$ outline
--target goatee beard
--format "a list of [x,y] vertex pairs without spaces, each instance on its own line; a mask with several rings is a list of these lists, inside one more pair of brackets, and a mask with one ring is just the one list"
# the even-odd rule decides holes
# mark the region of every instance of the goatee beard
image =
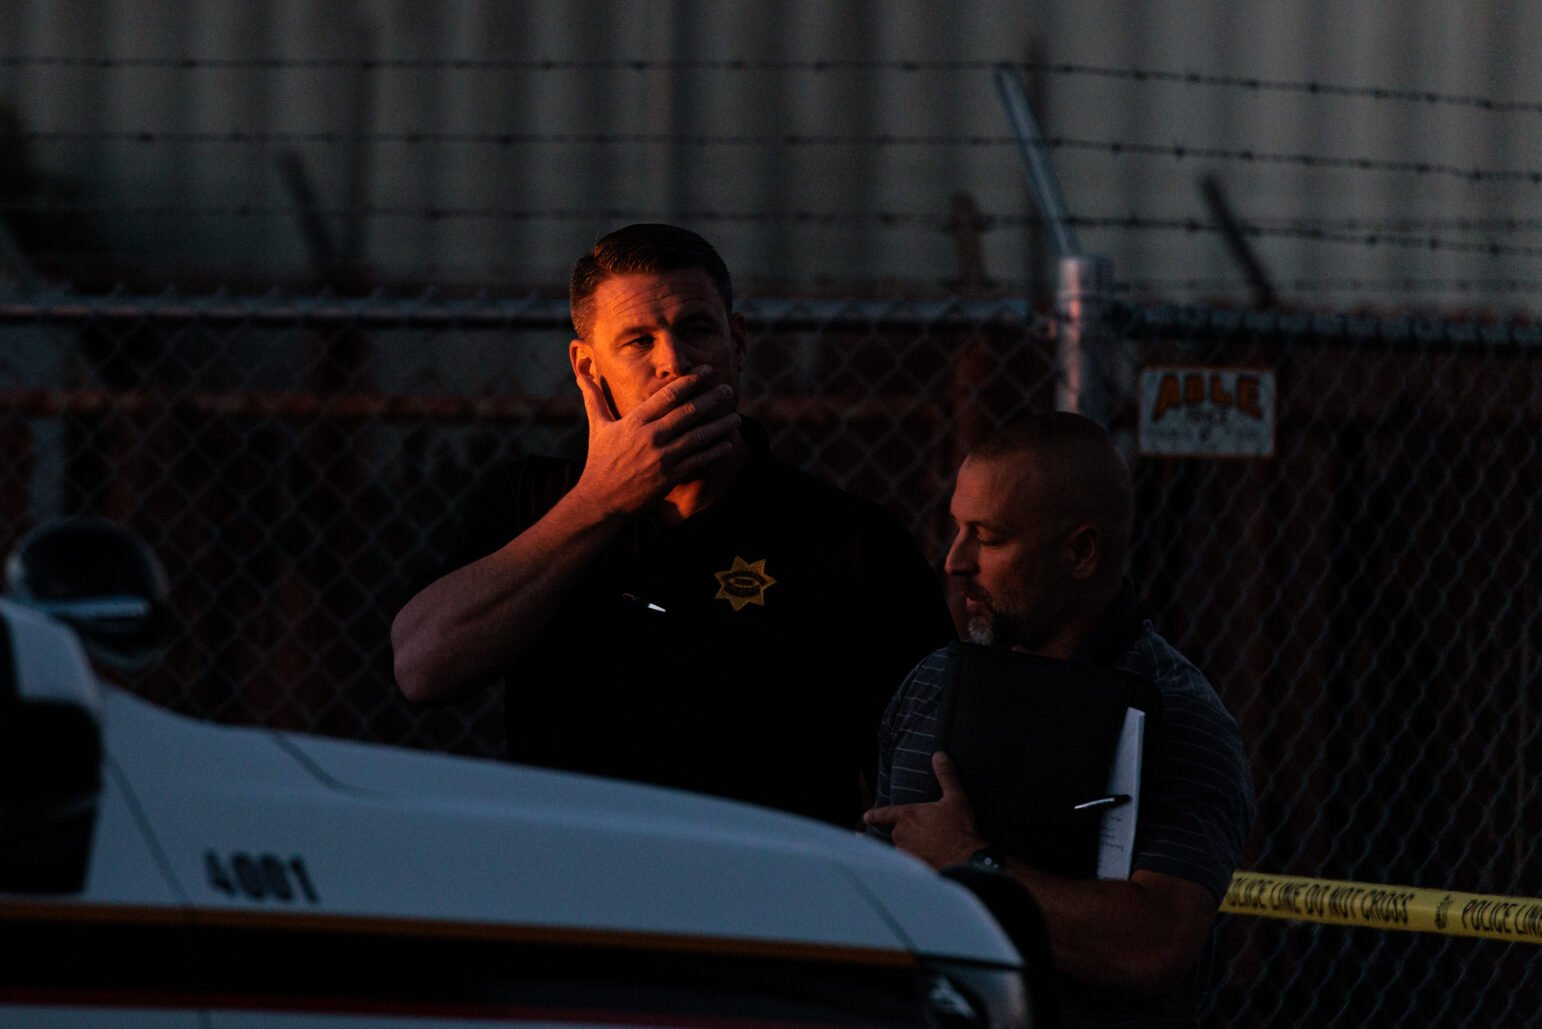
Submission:
[[987,616],[976,616],[969,619],[967,625],[967,632],[971,641],[976,644],[988,646],[994,643],[995,636],[993,620]]

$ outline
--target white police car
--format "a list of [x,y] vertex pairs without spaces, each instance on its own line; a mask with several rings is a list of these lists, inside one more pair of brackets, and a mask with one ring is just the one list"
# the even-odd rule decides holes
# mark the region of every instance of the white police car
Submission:
[[91,618],[62,619],[0,599],[0,940],[0,1026],[205,1027],[580,1025],[590,1026],[1033,1025],[1031,1002],[1019,953],[976,895],[909,858],[849,833],[761,809],[694,795],[501,764],[295,734],[201,723],[166,711],[97,679],[81,645]]

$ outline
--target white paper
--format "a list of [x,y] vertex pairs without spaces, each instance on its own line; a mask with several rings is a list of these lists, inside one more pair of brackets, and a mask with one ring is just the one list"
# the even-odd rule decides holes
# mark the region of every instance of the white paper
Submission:
[[1143,749],[1145,712],[1130,707],[1126,714],[1118,740],[1107,784],[1106,795],[1126,794],[1131,798],[1129,802],[1106,811],[1101,818],[1097,873],[1099,879],[1128,879],[1131,872],[1140,795],[1140,779]]

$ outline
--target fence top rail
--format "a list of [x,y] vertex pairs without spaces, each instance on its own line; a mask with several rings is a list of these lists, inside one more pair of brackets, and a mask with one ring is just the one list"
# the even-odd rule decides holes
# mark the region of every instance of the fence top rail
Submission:
[[[240,325],[273,327],[378,328],[570,329],[567,300],[549,297],[449,299],[426,293],[408,297],[377,295],[359,297],[278,295],[86,294],[58,291],[0,294],[0,326],[79,323]],[[1107,307],[1108,327],[1122,335],[1182,339],[1205,338],[1233,342],[1345,344],[1357,342],[1428,349],[1476,347],[1542,349],[1542,326],[1526,323],[1383,316],[1363,313],[1318,313],[1275,310],[1258,312],[1185,305],[1140,305],[1112,300]],[[949,298],[919,300],[790,298],[746,298],[737,308],[759,331],[776,332],[925,328],[933,330],[974,329],[993,324],[1053,331],[1053,313],[1039,311],[1026,298]]]
[[1142,306],[1116,302],[1110,305],[1109,325],[1124,335],[1182,339],[1205,338],[1236,342],[1288,342],[1296,345],[1362,343],[1431,349],[1496,348],[1542,349],[1542,326],[1517,322],[1494,322],[1410,317],[1401,318],[1355,313],[1330,314],[1274,310],[1258,312],[1175,305]]
[[[363,297],[210,294],[196,297],[172,293],[156,295],[90,295],[62,292],[0,296],[0,325],[86,322],[180,324],[190,323],[283,326],[403,328],[570,328],[567,300],[548,297],[445,299],[427,293],[411,297],[375,295]],[[740,301],[738,309],[750,322],[767,331],[801,331],[881,325],[914,325],[935,328],[968,328],[990,323],[1031,325],[1040,319],[1029,302],[1018,298],[950,298],[923,300],[753,298]]]

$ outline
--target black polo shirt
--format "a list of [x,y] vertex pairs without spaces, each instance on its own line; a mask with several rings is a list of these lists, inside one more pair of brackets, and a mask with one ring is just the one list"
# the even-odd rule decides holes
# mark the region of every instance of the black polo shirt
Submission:
[[[887,511],[774,460],[759,426],[746,421],[747,460],[729,493],[702,513],[671,527],[651,515],[635,518],[592,565],[531,647],[505,673],[509,755],[515,761],[719,794],[850,826],[860,817],[859,772],[874,782],[876,727],[891,696],[913,663],[954,635],[936,576],[905,529]],[[580,466],[550,458],[526,458],[495,476],[465,525],[456,567],[493,552],[540,518],[578,480]]]

